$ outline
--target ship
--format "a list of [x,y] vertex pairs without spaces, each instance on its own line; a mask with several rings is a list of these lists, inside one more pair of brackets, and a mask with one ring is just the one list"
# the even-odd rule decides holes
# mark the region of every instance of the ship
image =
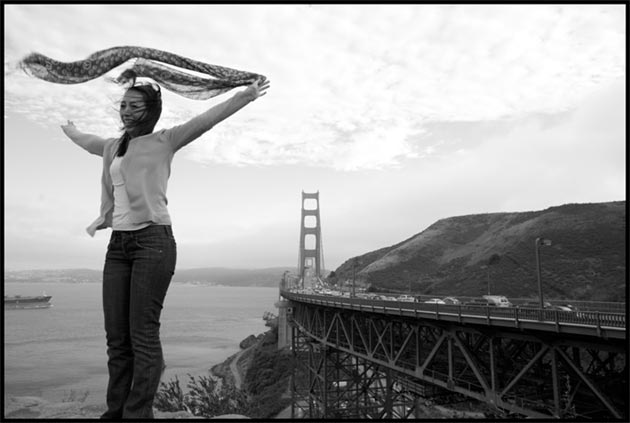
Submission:
[[47,308],[51,306],[50,299],[53,297],[45,294],[38,296],[22,296],[18,295],[12,296],[4,296],[4,305],[5,309],[10,308]]

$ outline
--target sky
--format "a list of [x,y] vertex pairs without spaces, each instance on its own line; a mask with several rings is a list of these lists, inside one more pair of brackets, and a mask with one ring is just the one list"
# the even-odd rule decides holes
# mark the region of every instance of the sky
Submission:
[[[120,136],[117,103],[124,91],[104,78],[76,85],[54,84],[28,76],[16,67],[20,59],[34,51],[66,63],[84,59],[95,51],[117,46],[140,46],[160,49],[204,62],[265,75],[272,83],[267,93],[175,154],[167,195],[178,247],[178,268],[220,267],[255,268],[298,265],[302,192],[318,192],[324,267],[331,271],[352,257],[404,241],[443,218],[480,213],[535,211],[569,203],[593,203],[625,200],[626,186],[626,5],[32,5],[4,4],[4,270],[87,268],[101,270],[111,230],[101,230],[92,239],[84,229],[99,215],[101,162],[66,138],[59,126],[71,119],[80,131],[107,137]],[[240,88],[205,101],[191,100],[163,90],[163,113],[156,129],[178,125],[228,98]],[[107,74],[117,76],[126,65]]]

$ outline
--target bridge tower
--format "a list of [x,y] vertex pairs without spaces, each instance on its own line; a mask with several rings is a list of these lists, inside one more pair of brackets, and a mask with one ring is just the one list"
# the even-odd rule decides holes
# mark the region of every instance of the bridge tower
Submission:
[[[313,193],[306,193],[302,191],[301,223],[299,252],[298,276],[301,280],[304,288],[305,277],[320,278],[323,267],[321,232],[321,226],[319,208],[319,192]],[[307,200],[315,200],[315,208],[306,208],[305,204]],[[309,248],[307,248],[307,237],[314,238],[314,243],[308,243]]]

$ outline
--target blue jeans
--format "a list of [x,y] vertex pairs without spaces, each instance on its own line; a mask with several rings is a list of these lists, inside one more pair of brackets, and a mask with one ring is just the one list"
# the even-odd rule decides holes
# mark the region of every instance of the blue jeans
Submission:
[[166,225],[153,225],[137,231],[113,231],[108,245],[103,274],[103,304],[107,346],[109,379],[107,391],[107,411],[100,417],[110,419],[133,418],[153,418],[152,404],[159,385],[164,362],[159,334],[161,312],[165,296],[175,269],[176,257],[176,246],[171,227]]

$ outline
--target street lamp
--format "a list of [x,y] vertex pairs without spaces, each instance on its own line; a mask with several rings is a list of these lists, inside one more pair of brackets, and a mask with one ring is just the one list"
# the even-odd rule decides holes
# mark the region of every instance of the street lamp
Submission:
[[540,309],[544,309],[543,295],[541,277],[541,272],[539,252],[539,247],[543,245],[547,246],[551,246],[551,240],[539,237],[535,241],[536,264],[537,270],[538,287],[539,293]]
[[355,298],[355,288],[356,272],[357,260],[359,260],[355,257],[353,261],[353,270],[352,289],[352,295],[351,293],[352,298]]
[[483,265],[482,264],[481,269],[487,270],[487,295],[490,295],[490,269],[488,265]]

